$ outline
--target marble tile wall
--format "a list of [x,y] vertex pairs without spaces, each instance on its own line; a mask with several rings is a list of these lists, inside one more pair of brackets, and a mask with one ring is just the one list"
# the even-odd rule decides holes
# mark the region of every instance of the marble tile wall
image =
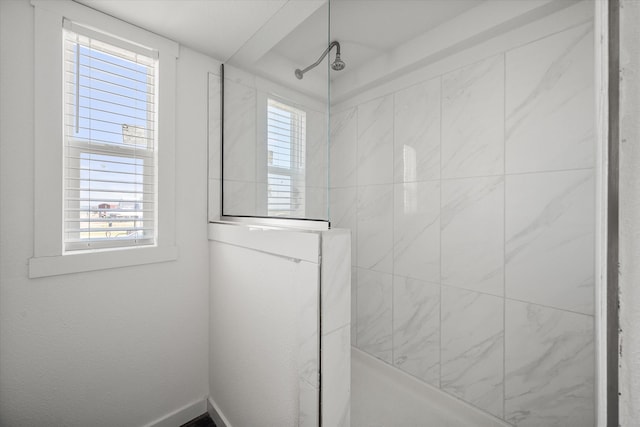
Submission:
[[393,93],[387,94],[331,115],[330,179],[331,224],[352,230],[352,344],[413,376],[517,426],[594,426],[594,238],[595,234],[593,25],[585,23]]

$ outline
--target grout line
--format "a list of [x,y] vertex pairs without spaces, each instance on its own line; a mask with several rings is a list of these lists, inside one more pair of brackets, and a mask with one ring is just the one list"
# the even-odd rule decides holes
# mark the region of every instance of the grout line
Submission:
[[507,194],[506,186],[507,156],[506,119],[507,63],[506,53],[504,53],[503,60],[503,175],[503,250],[503,259],[502,263],[503,275],[503,337],[502,386],[503,395],[502,398],[502,419],[506,418],[506,192]]
[[360,326],[359,306],[358,303],[360,296],[360,277],[358,257],[360,235],[358,231],[360,198],[359,173],[359,107],[357,104],[354,108],[355,132],[355,181],[356,185],[355,216],[355,225],[354,223],[356,241],[354,246],[355,248],[355,260],[351,260],[356,266],[356,317],[356,331],[355,344],[357,348],[360,348],[358,341]]
[[442,74],[439,78],[439,150],[439,216],[439,258],[440,264],[439,291],[439,371],[438,386],[441,390],[442,384],[442,289],[442,273],[443,269],[442,242],[442,203],[443,185],[442,172],[443,166],[442,162],[443,140],[442,136],[443,108],[443,85]]
[[395,273],[395,244],[396,238],[395,219],[395,198],[396,194],[395,173],[395,125],[396,103],[396,93],[393,92],[391,100],[392,105],[391,114],[391,172],[392,190],[391,195],[392,199],[391,204],[391,273],[391,365],[395,367],[395,290],[396,286]]

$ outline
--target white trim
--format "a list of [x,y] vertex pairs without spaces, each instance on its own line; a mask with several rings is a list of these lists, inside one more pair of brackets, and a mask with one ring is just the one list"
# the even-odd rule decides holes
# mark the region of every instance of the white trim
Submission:
[[207,399],[203,398],[182,407],[172,412],[157,420],[145,425],[144,427],[173,427],[180,426],[204,414],[208,410]]
[[[159,51],[164,51],[166,55],[171,55],[177,59],[179,56],[179,44],[171,40],[95,10],[70,0],[31,0],[31,4],[38,10],[47,11],[83,25],[102,30],[110,34],[130,40],[133,40],[141,45],[150,47]],[[57,23],[62,26],[62,19]]]
[[231,423],[228,421],[218,406],[213,400],[211,396],[207,400],[207,411],[209,415],[212,419],[216,425],[216,427],[232,427]]
[[67,274],[139,265],[173,261],[178,258],[178,248],[174,246],[162,247],[152,246],[154,247],[139,247],[98,250],[90,252],[83,252],[61,255],[42,257],[36,257],[29,259],[29,278],[36,278]]
[[[35,277],[166,261],[177,258],[177,250],[175,246],[175,138],[176,60],[180,47],[174,42],[69,0],[32,0],[35,10],[35,68],[34,72],[35,108],[34,132],[35,136],[34,243],[34,256],[29,263],[29,276]],[[108,30],[109,34],[123,38],[158,51],[160,60],[158,70],[160,82],[159,92],[157,165],[158,169],[157,185],[158,197],[157,202],[158,222],[157,247],[122,248],[120,256],[114,251],[89,251],[79,254],[63,255],[63,72],[63,17],[91,28]]]
[[304,261],[319,264],[320,252],[320,231],[280,228],[266,226],[215,222],[208,225],[208,240],[240,247],[290,259],[295,262]]

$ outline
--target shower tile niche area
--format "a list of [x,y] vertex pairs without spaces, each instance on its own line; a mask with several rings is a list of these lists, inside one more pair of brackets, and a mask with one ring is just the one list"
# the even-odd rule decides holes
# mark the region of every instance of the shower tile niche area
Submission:
[[[402,74],[381,76],[375,81],[374,70],[395,69],[389,58],[401,58],[411,49],[420,50],[413,41],[394,47],[361,66],[357,76],[346,74],[333,77],[330,137],[330,196],[332,225],[352,230],[352,346],[515,426],[595,426],[594,271],[595,208],[594,152],[594,57],[593,2],[579,1],[539,13],[525,25],[504,23],[502,35],[481,37],[467,50],[450,50],[427,59]],[[454,36],[455,25],[488,15],[499,2],[488,1],[433,29],[433,34]],[[343,14],[351,2],[334,2],[331,21],[337,26]],[[336,36],[348,30],[333,26]],[[355,48],[344,43],[343,53]],[[355,91],[360,80],[364,89]]]

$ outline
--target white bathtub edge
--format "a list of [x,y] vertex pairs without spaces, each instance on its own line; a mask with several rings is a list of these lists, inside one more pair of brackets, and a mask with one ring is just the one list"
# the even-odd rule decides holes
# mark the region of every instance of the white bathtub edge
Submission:
[[359,349],[352,347],[352,361],[362,364],[381,373],[396,384],[424,397],[435,404],[452,413],[455,413],[457,418],[467,421],[475,427],[512,427],[512,425],[461,400],[433,386],[423,382],[412,376],[374,357]]

